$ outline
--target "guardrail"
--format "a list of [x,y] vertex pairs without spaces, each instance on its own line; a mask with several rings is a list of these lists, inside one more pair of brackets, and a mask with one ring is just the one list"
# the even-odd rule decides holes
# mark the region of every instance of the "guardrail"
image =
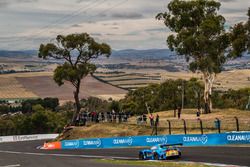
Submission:
[[149,136],[138,136],[124,137],[102,138],[83,139],[77,140],[64,140],[60,142],[44,143],[44,149],[87,149],[110,148],[132,147],[147,146],[152,146],[158,144],[162,144],[169,143],[167,144],[181,143],[185,146],[214,146],[218,145],[237,144],[250,144],[250,132],[229,132],[231,133],[208,134],[199,134],[177,135],[171,135]]
[[24,141],[39,140],[54,139],[60,134],[35,134],[33,135],[23,135],[7,136],[0,136],[0,143],[7,142],[15,142]]

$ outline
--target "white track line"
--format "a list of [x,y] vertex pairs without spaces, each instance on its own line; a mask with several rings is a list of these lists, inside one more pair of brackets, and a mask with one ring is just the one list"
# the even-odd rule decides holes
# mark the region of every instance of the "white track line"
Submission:
[[54,154],[38,153],[23,152],[9,151],[4,151],[0,150],[0,153],[15,154],[30,155],[48,156],[66,157],[74,157],[89,158],[103,158],[118,159],[122,159],[127,160],[132,159],[134,158],[124,157],[119,157],[105,156],[89,155],[82,155],[66,154]]
[[22,165],[18,164],[14,164],[16,165],[12,165],[0,166],[1,167],[20,167]]

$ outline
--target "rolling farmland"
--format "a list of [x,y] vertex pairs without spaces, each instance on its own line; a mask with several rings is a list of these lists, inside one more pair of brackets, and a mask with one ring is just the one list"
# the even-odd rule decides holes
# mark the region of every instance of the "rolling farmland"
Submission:
[[[73,100],[73,88],[70,83],[66,82],[60,88],[53,80],[51,72],[39,72],[37,73],[20,73],[16,74],[0,75],[0,99],[20,99],[35,98],[42,97],[40,98],[51,97],[59,97],[60,101],[64,101]],[[114,99],[118,99],[123,98],[126,93],[126,91],[110,85],[99,81],[88,75],[83,81],[81,85],[80,96],[82,98],[93,96],[98,97],[104,99],[109,99],[110,97]]]
[[[156,73],[148,71],[140,71],[138,72],[132,72],[110,73],[112,72],[106,73],[96,73],[95,76],[101,80],[110,84],[121,88],[128,89],[128,90],[146,86],[149,84],[154,83],[161,83],[167,80],[168,79],[183,79],[188,80],[193,77],[202,80],[202,76],[201,74],[197,74],[190,72],[158,72]],[[246,68],[246,70],[225,71],[218,75],[215,81],[214,88],[222,90],[233,89],[238,89],[248,87],[250,86],[250,70]]]

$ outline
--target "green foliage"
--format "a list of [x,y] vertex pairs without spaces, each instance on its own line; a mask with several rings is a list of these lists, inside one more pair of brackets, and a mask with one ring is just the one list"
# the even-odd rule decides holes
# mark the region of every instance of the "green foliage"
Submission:
[[214,105],[218,108],[235,108],[239,109],[244,110],[246,106],[248,103],[248,99],[250,95],[250,88],[243,88],[245,89],[235,90],[229,90],[226,92],[216,92],[212,99],[213,99]]
[[[204,103],[202,99],[204,89],[204,85],[200,81],[195,78],[193,78],[188,81],[182,80],[168,80],[161,84],[156,85],[152,85],[132,91],[130,91],[124,99],[120,101],[120,105],[124,111],[129,111],[135,114],[147,113],[146,104],[147,103],[149,108],[151,112],[155,112],[167,110],[172,110],[176,107],[181,106],[182,98],[182,90],[184,87],[184,108],[204,108]],[[240,109],[244,110],[248,102],[248,98],[250,95],[250,88],[244,88],[246,89],[234,90],[229,90],[225,92],[219,91],[214,91],[212,98],[215,108],[233,108]]]
[[10,112],[10,107],[7,105],[0,105],[0,114],[8,114],[6,113]]
[[53,77],[55,82],[60,86],[64,84],[64,81],[68,81],[72,83],[76,88],[75,82],[76,84],[77,80],[81,80],[81,79],[89,74],[91,74],[96,70],[96,66],[93,64],[85,63],[87,64],[80,64],[76,66],[78,67],[73,67],[67,62],[64,63],[64,64],[57,67],[54,72],[54,77]]
[[156,18],[164,21],[165,25],[172,31],[176,33],[176,34],[168,36],[167,42],[170,49],[173,51],[175,50],[179,55],[185,55],[187,60],[193,60],[190,64],[190,70],[194,72],[199,71],[213,73],[217,73],[221,72],[223,64],[229,59],[239,57],[246,49],[247,38],[246,29],[243,23],[238,24],[231,29],[230,33],[226,32],[225,27],[225,23],[226,21],[224,17],[218,13],[221,4],[217,1],[211,0],[194,0],[190,1],[180,0],[172,0],[168,5],[167,12],[159,13]]
[[94,40],[89,34],[85,33],[79,34],[71,34],[66,36],[58,35],[55,43],[41,44],[39,50],[38,57],[45,59],[49,58],[60,59],[64,60],[64,64],[57,67],[54,72],[54,79],[56,83],[60,86],[64,84],[64,81],[68,81],[75,87],[75,91],[73,92],[74,96],[76,109],[71,122],[73,125],[76,121],[77,115],[79,114],[81,107],[79,97],[80,87],[81,83],[81,79],[88,75],[93,73],[96,69],[95,65],[90,63],[93,59],[99,58],[97,57],[104,56],[109,57],[111,53],[111,49],[109,45],[105,43],[99,43]]
[[201,105],[200,99],[199,99],[202,95],[203,89],[204,89],[200,82],[196,79],[192,79],[189,81],[182,80],[168,80],[161,84],[153,84],[146,87],[135,90],[128,93],[124,100],[121,100],[122,109],[126,111],[131,111],[137,114],[147,113],[147,106],[150,112],[155,112],[159,111],[172,109],[176,108],[181,105],[182,99],[182,93],[185,89],[184,95],[185,99],[184,98],[186,108],[193,108],[197,107]]
[[44,111],[44,107],[43,107],[39,104],[35,104],[37,105],[33,105],[32,108],[33,111],[36,112]]
[[180,55],[184,55],[189,63],[189,69],[193,72],[202,72],[205,86],[204,95],[205,113],[210,113],[212,109],[212,105],[211,100],[213,83],[216,75],[222,71],[223,67],[227,60],[234,59],[241,56],[249,47],[250,40],[249,35],[249,23],[240,23],[231,28],[229,32],[226,31],[225,26],[226,21],[224,17],[218,13],[221,5],[219,1],[211,0],[192,0],[188,1],[184,0],[171,0],[167,7],[167,11],[163,13],[159,13],[156,18],[164,21],[166,27],[168,27],[174,34],[168,36],[167,43],[170,49]]
[[118,112],[120,112],[120,107],[121,109],[120,104],[118,101],[112,101],[109,106],[109,111],[115,110],[113,111]]
[[108,111],[108,107],[109,105],[107,101],[105,100],[100,99],[95,97],[90,97],[86,99],[82,99],[80,102],[83,109],[84,108],[87,110],[85,111],[94,112],[92,111],[100,112],[104,112]]
[[23,134],[42,133],[50,133],[61,132],[64,126],[67,124],[70,117],[68,117],[68,113],[65,111],[57,112],[53,112],[48,110],[42,109],[44,108],[40,105],[34,105],[36,106],[31,106],[37,111],[31,114],[24,114],[11,116],[1,117],[0,120],[0,129],[15,129],[15,133]]
[[53,111],[56,111],[56,109],[59,105],[59,99],[57,98],[48,98],[40,99],[41,98],[37,99],[26,100],[21,103],[21,111],[24,113],[29,113],[34,111],[34,108],[33,110],[32,106],[39,105],[44,108],[49,109]]

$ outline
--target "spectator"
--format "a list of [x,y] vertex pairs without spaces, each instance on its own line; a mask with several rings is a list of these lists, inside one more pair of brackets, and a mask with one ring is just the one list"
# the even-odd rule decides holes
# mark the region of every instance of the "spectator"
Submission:
[[199,107],[196,113],[197,118],[199,118],[201,113],[200,109]]
[[157,126],[159,126],[159,117],[158,113],[156,117],[155,124]]
[[154,117],[152,113],[151,112],[149,117],[150,121],[150,126],[153,127],[154,123]]
[[124,113],[123,121],[126,122],[127,122],[127,118],[128,118],[126,113],[125,115]]
[[177,109],[178,111],[178,119],[180,119],[181,115],[181,107],[179,105]]
[[103,123],[105,121],[105,117],[103,112],[101,112],[101,119]]
[[122,116],[121,112],[118,113],[118,118],[120,124],[122,121]]
[[145,123],[146,125],[147,121],[147,117],[144,113],[142,117],[143,117],[143,123]]

